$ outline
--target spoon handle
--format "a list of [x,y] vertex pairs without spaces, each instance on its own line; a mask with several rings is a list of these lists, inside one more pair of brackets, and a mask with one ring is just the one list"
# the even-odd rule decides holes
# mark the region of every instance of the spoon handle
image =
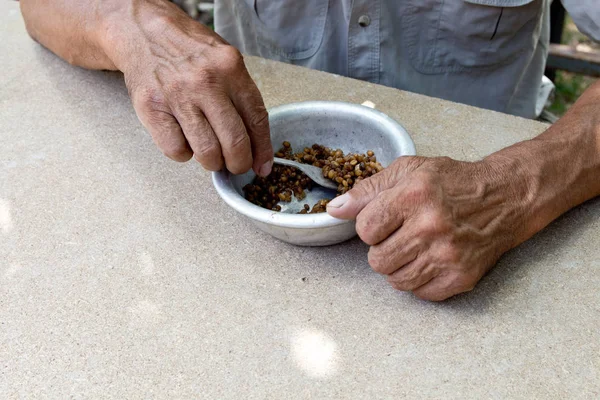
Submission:
[[295,161],[274,157],[274,163],[287,166],[294,167],[303,172],[310,178],[318,185],[331,189],[337,189],[337,184],[330,180],[323,177],[322,174],[322,169],[314,166],[305,164],[299,163]]
[[290,160],[277,157],[274,157],[274,163],[276,164],[288,166],[293,167],[295,167],[299,169],[303,169],[303,164],[299,163],[295,161]]

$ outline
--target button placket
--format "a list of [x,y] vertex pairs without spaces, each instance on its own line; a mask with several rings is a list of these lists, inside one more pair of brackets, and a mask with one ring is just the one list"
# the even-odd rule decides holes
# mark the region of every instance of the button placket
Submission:
[[380,57],[380,0],[354,0],[349,26],[348,39],[348,75],[354,78],[364,80],[375,83],[379,83]]

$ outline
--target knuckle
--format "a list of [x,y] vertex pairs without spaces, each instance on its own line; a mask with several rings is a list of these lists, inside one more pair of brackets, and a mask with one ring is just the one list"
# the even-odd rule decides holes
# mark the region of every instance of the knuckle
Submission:
[[429,238],[447,234],[452,230],[452,226],[447,219],[443,212],[437,209],[428,211],[424,214],[423,218],[419,225],[419,234]]
[[434,173],[425,170],[415,173],[415,177],[414,182],[412,188],[413,193],[420,196],[427,197],[433,193],[435,189],[435,180]]
[[402,156],[394,160],[390,167],[396,170],[402,171],[406,171],[406,170],[410,171],[418,169],[418,168],[426,159],[425,157],[417,156]]
[[418,289],[417,290],[413,290],[413,294],[419,298],[426,301],[436,302],[440,302],[445,300],[452,296],[454,294],[451,294],[441,291],[434,292],[430,291],[422,291]]
[[422,271],[422,267],[418,267],[414,265],[409,265],[411,266],[406,266],[387,278],[390,282],[390,283],[394,282],[401,290],[408,291],[415,289],[420,286],[421,280]]
[[356,220],[356,230],[358,235],[363,242],[369,245],[374,245],[376,240],[375,241],[375,236],[372,223],[371,225],[371,219],[360,214],[359,214]]
[[[256,112],[252,113],[251,118],[249,122],[253,129],[262,132],[268,132],[269,128],[269,115],[266,109],[262,105]],[[269,139],[266,136],[265,139]]]
[[169,144],[164,146],[161,150],[162,150],[163,154],[169,158],[179,162],[184,162],[189,160],[192,156],[188,148],[184,144],[172,145],[174,144]]
[[154,111],[160,110],[164,109],[165,99],[161,91],[157,89],[151,88],[145,88],[132,93],[132,101],[135,107],[141,111],[147,113]]
[[175,130],[171,116],[161,111],[153,110],[145,113],[145,117],[146,121],[150,124],[149,131],[154,132],[153,136],[156,135],[163,138],[169,138],[176,134]]
[[385,274],[386,270],[385,264],[380,260],[382,259],[378,257],[374,257],[369,260],[369,263],[374,271],[380,274]]
[[410,291],[414,290],[417,286],[414,282],[415,281],[407,280],[389,280],[389,282],[392,286],[394,288],[397,290],[404,291]]
[[219,65],[222,71],[228,75],[237,73],[244,69],[243,57],[240,51],[233,46],[225,45],[220,49],[219,54],[219,58],[220,62]]
[[454,272],[446,276],[444,280],[444,290],[451,293],[453,295],[466,291],[471,287],[475,285],[475,281],[473,279],[468,273],[464,272]]
[[451,291],[445,287],[438,287],[434,289],[429,288],[426,286],[423,287],[420,287],[413,290],[412,289],[412,293],[419,298],[427,301],[438,302],[443,301],[451,297],[457,293]]
[[452,244],[450,244],[443,247],[441,251],[441,258],[446,262],[452,265],[460,265],[462,261],[463,254],[461,250],[456,246]]
[[421,275],[421,271],[419,269],[415,268],[409,268],[406,272],[405,276],[404,277],[404,281],[410,284],[414,285],[415,283]]
[[221,153],[218,144],[213,141],[206,141],[199,144],[195,150],[194,148],[194,152],[197,157],[203,160],[211,160],[216,159],[221,157]]
[[447,220],[446,215],[443,210],[439,207],[437,207],[429,210],[428,214],[428,218],[430,222],[430,224],[436,226],[436,227],[440,226],[445,225],[445,224]]
[[175,117],[181,124],[181,126],[187,128],[186,134],[198,135],[197,134],[203,135],[206,134],[208,129],[210,129],[210,125],[201,118],[201,112],[195,104],[191,102],[180,102],[174,107],[176,111]]
[[456,161],[451,158],[447,156],[440,156],[435,159],[436,164],[441,167],[446,166],[444,165],[454,164]]
[[390,285],[396,290],[401,291],[410,291],[411,289],[406,287],[405,283],[404,282],[394,281],[389,281]]
[[368,261],[374,271],[384,275],[389,266],[389,263],[386,256],[376,249],[372,247],[368,254]]
[[228,146],[232,152],[237,153],[242,152],[245,150],[250,148],[250,140],[247,134],[243,131],[236,134],[232,134],[229,140]]
[[427,239],[421,232],[417,232],[410,242],[410,246],[418,251],[418,253],[422,253],[429,249],[431,246],[431,242],[428,237]]
[[233,162],[240,163],[252,162],[251,151],[251,141],[245,129],[241,123],[234,122],[229,124],[223,131],[227,132],[226,136],[221,138],[220,139],[224,154]]
[[468,274],[464,273],[459,273],[454,276],[451,280],[451,286],[454,290],[455,294],[466,292],[473,290],[476,284],[477,280]]
[[464,293],[468,292],[473,291],[476,285],[475,283],[469,282],[470,283],[465,283],[461,289],[461,292]]

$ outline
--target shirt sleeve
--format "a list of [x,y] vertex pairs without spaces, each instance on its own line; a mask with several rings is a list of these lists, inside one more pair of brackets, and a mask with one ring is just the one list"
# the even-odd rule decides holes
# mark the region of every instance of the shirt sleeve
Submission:
[[597,42],[600,42],[600,7],[599,0],[561,0],[565,8],[570,15],[580,31]]

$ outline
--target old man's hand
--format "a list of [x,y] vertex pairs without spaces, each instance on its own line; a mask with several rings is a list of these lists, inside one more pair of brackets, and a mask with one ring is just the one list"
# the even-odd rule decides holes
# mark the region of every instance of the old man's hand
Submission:
[[447,158],[401,157],[382,172],[362,182],[349,192],[328,204],[328,211],[332,216],[345,219],[356,219],[356,228],[361,239],[370,246],[368,260],[374,270],[385,275],[394,288],[404,291],[411,291],[420,298],[438,301],[472,289],[503,253],[517,244],[516,234],[523,219],[523,205],[520,199],[526,197],[527,191],[523,181],[515,182],[508,168],[484,161],[474,163],[457,161]]
[[256,173],[264,176],[270,173],[273,156],[269,130],[268,115],[260,93],[245,67],[242,55],[213,31],[191,19],[173,4],[155,1],[138,1],[132,11],[116,12],[112,19],[107,17],[106,35],[103,39],[110,58],[123,73],[137,115],[163,153],[176,161],[188,161],[193,155],[207,170],[218,170],[224,167],[234,173],[243,173],[253,168]]

